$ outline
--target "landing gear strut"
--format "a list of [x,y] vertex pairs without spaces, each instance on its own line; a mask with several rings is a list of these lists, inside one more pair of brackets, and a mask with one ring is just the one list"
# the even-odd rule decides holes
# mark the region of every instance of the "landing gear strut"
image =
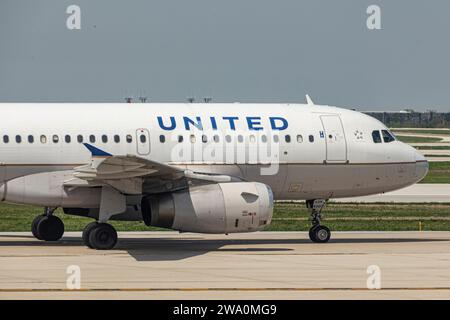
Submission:
[[307,200],[306,203],[307,208],[311,211],[311,218],[312,226],[309,231],[309,237],[313,242],[320,243],[325,243],[329,241],[331,234],[330,229],[320,224],[322,218],[321,211],[325,207],[326,203],[326,199],[318,199],[314,200]]
[[36,217],[32,222],[31,229],[33,236],[40,240],[49,241],[56,241],[62,238],[64,231],[64,225],[62,221],[57,217],[53,215],[56,208],[45,207],[45,213]]
[[114,215],[122,213],[126,210],[126,198],[124,194],[109,186],[103,186],[101,196],[98,220],[88,224],[83,231],[82,236],[84,242],[90,249],[105,250],[110,250],[117,244],[118,238],[117,232],[113,226],[106,222]]

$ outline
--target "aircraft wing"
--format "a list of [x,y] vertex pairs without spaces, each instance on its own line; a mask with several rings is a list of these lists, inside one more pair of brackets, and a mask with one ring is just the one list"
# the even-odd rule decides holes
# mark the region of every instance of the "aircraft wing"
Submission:
[[111,156],[100,159],[92,159],[91,163],[81,166],[75,168],[75,177],[87,180],[108,180],[125,179],[141,177],[146,177],[168,175],[179,175],[183,173],[183,170],[154,161],[149,160],[132,155],[127,155],[123,156]]
[[232,181],[232,177],[224,175],[213,175],[205,173],[197,173],[174,166],[132,155],[112,155],[89,144],[85,143],[86,148],[91,152],[92,158],[90,163],[74,168],[74,178],[66,181],[64,186],[71,187],[91,187],[105,185],[109,185],[118,190],[124,193],[131,194],[138,194],[169,191],[186,188],[189,181],[198,182],[223,182]]

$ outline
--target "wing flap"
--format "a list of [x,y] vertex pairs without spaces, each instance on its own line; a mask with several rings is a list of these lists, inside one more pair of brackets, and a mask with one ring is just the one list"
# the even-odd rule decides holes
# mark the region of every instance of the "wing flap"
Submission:
[[74,168],[74,178],[65,182],[65,186],[78,187],[88,187],[102,185],[108,185],[124,193],[131,194],[139,194],[143,193],[143,183],[154,188],[154,184],[161,186],[162,190],[168,191],[188,185],[187,181],[196,181],[200,183],[207,183],[228,182],[235,179],[229,176],[194,172],[151,160],[139,157],[135,155],[112,155],[102,150],[88,144],[85,144],[87,148],[92,154],[91,163]]

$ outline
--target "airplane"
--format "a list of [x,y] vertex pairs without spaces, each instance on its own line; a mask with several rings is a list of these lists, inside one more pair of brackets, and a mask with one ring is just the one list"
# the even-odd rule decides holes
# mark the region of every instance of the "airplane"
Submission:
[[82,239],[89,248],[103,250],[114,249],[118,240],[117,232],[109,220],[140,221],[147,225],[187,232],[226,234],[261,230],[272,222],[274,200],[304,200],[311,216],[310,240],[317,243],[329,242],[331,231],[322,223],[322,211],[328,200],[382,193],[402,188],[420,181],[428,173],[428,162],[416,149],[399,141],[383,123],[365,114],[348,109],[316,104],[307,96],[307,104],[181,103],[0,103],[0,201],[44,207],[44,211],[32,221],[31,231],[38,240],[57,241],[64,235],[64,222],[54,214],[58,207],[66,214],[87,217],[94,219],[83,229]]

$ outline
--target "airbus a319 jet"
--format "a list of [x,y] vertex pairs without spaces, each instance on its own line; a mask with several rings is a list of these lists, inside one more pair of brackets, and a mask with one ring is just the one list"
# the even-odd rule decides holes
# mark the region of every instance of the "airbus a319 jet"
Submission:
[[187,232],[226,234],[230,233],[258,231],[271,224],[274,200],[305,200],[313,222],[308,236],[313,242],[324,243],[330,239],[330,230],[321,224],[322,210],[329,199],[377,194],[402,188],[418,182],[428,172],[428,163],[420,153],[410,146],[397,140],[384,124],[373,118],[355,111],[330,106],[314,105],[309,98],[307,104],[242,104],[238,103],[208,104],[185,103],[171,104],[156,103],[122,104],[0,104],[0,200],[11,203],[34,205],[44,207],[44,213],[34,219],[31,230],[35,238],[46,241],[57,241],[64,235],[64,223],[54,213],[57,208],[62,208],[65,214],[89,217],[94,220],[84,228],[82,239],[89,248],[104,250],[113,249],[119,237],[109,220],[141,221],[147,225]]

